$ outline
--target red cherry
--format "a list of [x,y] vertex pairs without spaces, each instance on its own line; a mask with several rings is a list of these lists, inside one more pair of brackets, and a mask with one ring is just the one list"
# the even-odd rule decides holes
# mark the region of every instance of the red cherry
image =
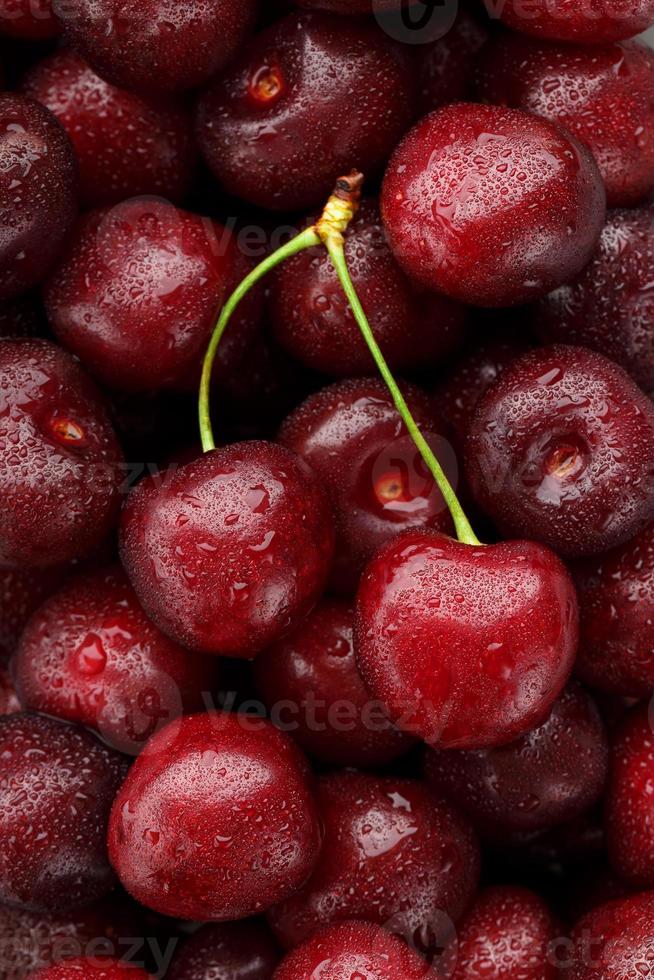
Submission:
[[[58,338],[106,385],[129,391],[147,391],[162,388],[194,388],[199,380],[201,364],[220,307],[250,268],[249,262],[240,251],[231,232],[214,221],[184,211],[160,200],[143,197],[91,214],[82,221],[69,251],[50,279],[44,292],[49,319]],[[259,318],[259,297],[255,291],[247,300],[217,357],[221,371],[234,371],[255,331]]]
[[60,121],[71,139],[79,167],[81,198],[87,207],[119,202],[126,198],[144,194],[160,195],[175,201],[181,200],[187,191],[193,174],[195,155],[190,119],[182,105],[171,98],[165,102],[145,99],[115,87],[101,79],[79,55],[72,51],[61,50],[42,60],[26,74],[21,85],[22,91],[47,107]]
[[538,298],[578,274],[592,257],[605,217],[604,190],[598,168],[588,149],[544,119],[511,109],[462,103],[446,107],[426,117],[405,138],[392,157],[385,176],[381,200],[382,215],[393,252],[405,271],[425,286],[470,304],[490,307],[511,305]]
[[489,33],[482,23],[465,8],[460,8],[455,22],[445,35],[431,43],[419,46],[417,50],[420,92],[422,113],[425,114],[446,104],[462,100],[470,96],[472,88],[473,67],[489,39]]
[[325,14],[299,14],[286,17],[260,33],[241,56],[200,98],[197,113],[197,138],[208,165],[229,192],[263,207],[283,210],[309,208],[320,203],[331,191],[337,176],[355,166],[367,173],[378,171],[412,119],[413,81],[405,55],[375,24],[330,17]]
[[22,631],[30,616],[39,606],[62,582],[66,573],[66,569],[56,568],[41,570],[22,570],[0,569],[0,663],[4,662],[14,650]]
[[166,975],[167,980],[271,980],[280,956],[278,946],[265,924],[257,920],[205,925],[181,946],[180,951],[176,954]]
[[571,952],[568,958],[568,969],[563,974],[566,980],[637,980],[651,972],[652,952],[652,922],[654,915],[654,891],[644,893],[610,902],[595,909],[581,919],[572,933]]
[[599,354],[572,346],[554,345],[524,355],[509,365],[478,404],[466,447],[466,471],[476,502],[490,515],[505,535],[527,535],[568,556],[595,554],[625,542],[654,519],[654,498],[651,491],[654,472],[654,407],[621,368]]
[[449,929],[468,904],[476,888],[480,866],[477,841],[466,820],[418,781],[391,777],[382,778],[355,772],[342,772],[320,778],[317,796],[325,837],[318,864],[310,880],[291,897],[270,910],[267,917],[281,942],[287,949],[305,941],[321,927],[357,917],[382,925],[390,932],[402,935],[411,945],[432,953],[443,929]]
[[141,969],[116,960],[90,957],[64,961],[41,969],[29,975],[28,980],[153,980],[152,976]]
[[89,553],[112,530],[117,512],[123,458],[100,396],[74,358],[46,340],[4,340],[0,345],[0,372],[3,382],[0,397],[0,495],[4,503],[0,519],[0,564],[29,567],[59,564]]
[[321,844],[318,814],[308,785],[306,761],[290,739],[264,720],[214,712],[186,717],[155,734],[133,765],[113,807],[109,829],[109,854],[124,886],[139,902],[164,914],[188,919],[221,921],[242,918],[257,913],[295,892],[309,875],[317,859]]
[[600,798],[606,780],[608,767],[608,743],[603,723],[595,703],[578,684],[570,684],[554,704],[551,714],[542,724],[511,744],[496,748],[473,751],[427,751],[426,774],[435,790],[449,799],[465,812],[479,831],[492,840],[510,842],[515,835],[539,832],[567,822],[584,813]]
[[[449,531],[452,525],[445,503],[400,417],[384,384],[376,379],[340,381],[312,395],[287,418],[280,429],[279,438],[282,443],[302,456],[320,478],[328,493],[335,513],[337,537],[336,561],[330,585],[339,594],[351,595],[356,589],[362,569],[380,546],[406,528],[426,525]],[[413,416],[444,465],[452,481],[456,483],[456,461],[442,434],[442,428],[435,418],[428,398],[416,387],[405,385],[403,390]]]
[[358,665],[371,696],[380,699],[399,728],[416,734],[435,747],[477,749],[507,744],[542,723],[567,681],[573,665],[578,636],[576,595],[570,576],[555,554],[533,542],[512,541],[490,546],[469,546],[429,530],[408,531],[381,548],[365,570],[357,598],[355,645]]
[[59,31],[59,26],[52,12],[52,0],[0,0],[0,33],[21,39],[37,41],[55,37]]
[[272,443],[249,442],[209,453],[169,474],[163,482],[149,477],[136,487],[126,502],[122,517],[121,550],[124,565],[145,611],[167,635],[188,647],[205,652],[250,658],[260,652],[303,618],[320,596],[331,565],[334,531],[329,505],[315,476],[296,455]]
[[[654,23],[654,0],[613,0],[609,5],[601,4],[590,9],[574,0],[536,0],[527,4],[518,0],[506,0],[500,12],[501,19],[510,27],[518,31],[552,40],[573,41],[590,44],[598,44],[629,38],[642,32]],[[488,10],[492,13],[491,0],[484,0]]]
[[289,724],[288,730],[304,750],[327,763],[345,766],[373,767],[388,764],[408,749],[412,741],[394,728],[379,705],[371,702],[356,666],[353,645],[353,610],[347,602],[324,599],[292,633],[275,644],[257,658],[254,668],[257,689],[268,708],[279,711],[279,725]]

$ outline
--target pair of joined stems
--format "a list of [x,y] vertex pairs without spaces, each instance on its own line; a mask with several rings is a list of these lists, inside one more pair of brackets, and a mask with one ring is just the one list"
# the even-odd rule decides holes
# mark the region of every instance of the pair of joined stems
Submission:
[[287,259],[307,249],[322,245],[326,248],[358,326],[397,409],[412,439],[441,492],[452,517],[458,540],[468,545],[477,545],[481,543],[475,534],[446,475],[415,421],[375,338],[351,278],[344,251],[344,235],[359,206],[363,176],[353,171],[349,176],[340,178],[319,220],[266,258],[243,280],[226,302],[211,338],[204,360],[199,393],[199,423],[203,451],[208,452],[216,449],[210,415],[210,395],[213,366],[218,347],[233,314],[246,295],[265,275]]

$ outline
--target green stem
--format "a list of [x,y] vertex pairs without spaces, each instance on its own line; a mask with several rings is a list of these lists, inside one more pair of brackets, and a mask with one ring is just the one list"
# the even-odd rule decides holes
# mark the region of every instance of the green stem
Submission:
[[443,469],[419,429],[373,335],[371,328],[352,281],[346,261],[342,242],[329,237],[325,243],[335,269],[361,332],[393,399],[394,403],[404,422],[414,442],[440,490],[451,514],[459,542],[471,545],[481,544],[474,532]]
[[313,227],[303,232],[262,261],[240,284],[230,297],[223,308],[207,349],[203,365],[199,396],[199,424],[203,451],[208,452],[216,448],[210,415],[210,395],[212,371],[217,349],[232,316],[240,303],[250,290],[270,271],[288,258],[310,247],[321,244],[321,239]]

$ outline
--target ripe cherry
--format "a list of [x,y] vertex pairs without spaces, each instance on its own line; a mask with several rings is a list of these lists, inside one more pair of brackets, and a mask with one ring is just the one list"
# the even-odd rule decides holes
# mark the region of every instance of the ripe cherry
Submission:
[[350,919],[362,919],[382,925],[390,932],[402,935],[410,944],[431,953],[445,922],[459,917],[476,891],[480,859],[476,839],[466,820],[423,785],[415,780],[373,776],[354,772],[342,772],[320,778],[317,796],[324,833],[323,848],[312,878],[290,898],[270,910],[267,917],[282,944],[289,949],[305,941],[321,927]]
[[264,720],[212,712],[186,717],[155,734],[134,763],[113,807],[109,830],[109,854],[124,886],[139,902],[168,916],[208,921],[244,918],[259,912],[294,893],[308,877],[318,857],[321,841],[318,813],[310,791],[306,761],[290,739]]
[[654,916],[654,892],[643,893],[609,902],[596,908],[579,921],[572,933],[567,968],[563,973],[565,980],[637,980],[651,972],[652,956],[652,920]]
[[331,190],[338,175],[356,166],[368,173],[378,171],[412,120],[413,80],[405,54],[373,23],[307,13],[287,16],[258,35],[243,54],[200,98],[196,117],[198,142],[209,166],[227,191],[263,207],[277,209],[307,209],[322,202]]
[[113,86],[99,77],[80,55],[71,50],[61,50],[42,60],[27,73],[21,84],[22,91],[48,108],[61,122],[72,142],[79,169],[81,199],[86,208],[117,202],[142,194],[160,195],[173,201],[181,200],[188,190],[194,170],[195,152],[190,118],[181,102],[146,99]]
[[[56,335],[105,385],[128,391],[146,391],[164,388],[192,388],[197,385],[202,359],[220,307],[251,266],[240,250],[233,233],[216,222],[185,211],[158,199],[141,198],[89,214],[80,224],[70,249],[46,285],[45,300],[49,318]],[[219,368],[224,371],[235,370],[256,330],[260,310],[258,293],[251,293],[219,352]]]
[[57,913],[81,907],[106,894],[114,886],[115,878],[107,860],[106,834],[110,808],[127,771],[126,761],[84,729],[38,715],[15,714],[0,718],[0,832],[4,843],[0,857],[0,900],[34,909],[50,910]]
[[[280,429],[279,438],[282,443],[302,456],[320,478],[328,493],[335,513],[337,540],[335,563],[330,585],[338,594],[351,595],[356,589],[362,569],[379,547],[406,528],[425,525],[448,531],[452,525],[444,500],[422,460],[383,383],[374,379],[340,381],[312,395],[287,418]],[[408,385],[403,387],[411,412],[455,483],[457,465],[426,395],[418,389]]]
[[[352,278],[377,340],[390,367],[396,371],[427,367],[443,359],[457,347],[463,336],[465,309],[444,297],[418,290],[412,285],[399,267],[388,247],[376,203],[367,199],[347,231],[345,251]],[[322,248],[301,253],[279,266],[272,281],[270,312],[276,338],[292,355],[308,367],[328,375],[347,377],[375,373],[375,365],[350,308],[327,251]]]
[[625,542],[654,519],[654,499],[652,492],[654,448],[654,407],[621,368],[599,354],[577,347],[554,345],[527,354],[510,364],[478,404],[466,446],[466,473],[476,501],[492,517],[504,535],[529,535],[567,556],[593,555]]
[[407,750],[411,743],[410,738],[393,727],[379,704],[371,702],[356,666],[353,645],[353,610],[349,603],[337,600],[323,600],[291,634],[274,644],[257,658],[254,668],[257,689],[269,710],[278,712],[277,724],[285,725],[304,750],[326,763],[366,768],[388,764]]
[[40,282],[60,253],[63,242],[75,219],[77,202],[77,181],[73,149],[63,128],[45,107],[20,95],[4,93],[0,96],[0,220],[3,230],[0,246],[0,301],[14,297]]
[[506,105],[542,116],[573,134],[592,151],[604,180],[609,206],[630,206],[643,201],[654,188],[654,52],[644,45],[633,42],[596,47],[554,45],[515,35],[502,35],[488,51],[480,66],[478,91],[485,101],[498,105]]
[[84,957],[71,960],[66,960],[50,966],[45,967],[29,975],[28,980],[153,980],[152,976],[141,969],[117,960],[92,957],[88,958]]
[[260,652],[303,618],[321,595],[331,565],[334,543],[333,521],[327,498],[310,468],[293,453],[272,443],[248,442],[212,452],[169,473],[163,482],[148,477],[135,488],[124,506],[121,533],[121,551],[124,564],[141,603],[156,625],[179,643],[204,652],[250,658]]
[[[500,16],[507,25],[517,31],[551,40],[574,41],[586,44],[599,44],[632,37],[644,31],[654,23],[654,0],[614,0],[609,4],[602,4],[591,9],[579,4],[576,0],[539,0],[526,4],[518,0],[508,0],[502,6]],[[492,0],[484,0],[488,10],[492,13]]]
[[117,512],[122,455],[99,394],[74,358],[46,340],[4,340],[0,345],[0,493],[4,503],[0,519],[0,564],[26,568],[58,564],[89,553],[113,527]]
[[56,37],[59,32],[59,25],[52,12],[52,0],[0,0],[0,33],[8,36],[25,40],[36,41],[44,40]]
[[271,980],[281,955],[274,939],[264,922],[252,919],[244,922],[218,923],[205,925],[186,941],[174,958],[166,976],[168,980]]
[[467,8],[460,8],[455,22],[445,35],[431,43],[419,46],[417,50],[421,109],[426,114],[449,103],[463,100],[471,95],[474,64],[490,38],[488,32],[481,22]]
[[598,168],[588,149],[546,120],[512,109],[463,103],[448,106],[424,118],[405,138],[391,158],[384,181],[381,200],[382,215],[393,252],[405,271],[426,287],[470,304],[491,307],[512,305],[539,298],[576,275],[587,264],[597,244],[605,216],[605,193]]
[[549,716],[542,724],[514,742],[501,747],[474,751],[427,751],[426,772],[431,785],[465,812],[482,835],[495,841],[511,843],[513,837],[543,831],[576,818],[597,802],[604,788],[608,769],[608,745],[606,733],[597,706],[578,684],[571,684],[557,700]]
[[18,570],[14,569],[0,569],[0,664],[6,661],[13,652],[23,629],[29,618],[45,598],[57,589],[65,577],[66,569],[56,567],[51,569]]

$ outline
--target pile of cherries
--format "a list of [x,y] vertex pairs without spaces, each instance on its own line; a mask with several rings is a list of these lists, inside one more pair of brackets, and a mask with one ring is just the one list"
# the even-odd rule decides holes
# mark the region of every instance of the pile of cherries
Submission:
[[654,974],[654,51],[636,36],[654,24],[654,0],[467,0],[443,5],[397,0],[0,0],[0,980],[642,980]]

